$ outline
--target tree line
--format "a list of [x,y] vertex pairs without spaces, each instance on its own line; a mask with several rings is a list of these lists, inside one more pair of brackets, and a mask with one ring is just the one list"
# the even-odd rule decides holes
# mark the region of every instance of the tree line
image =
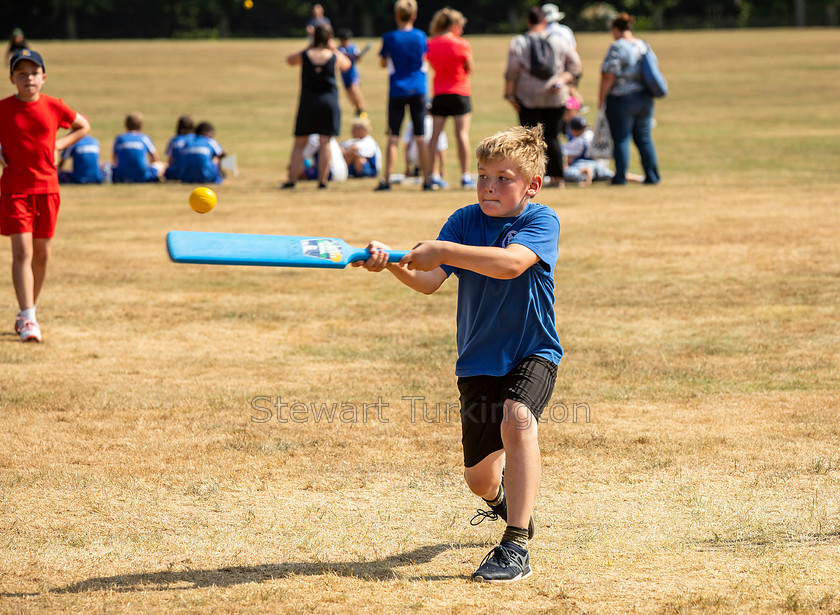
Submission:
[[[302,37],[313,3],[293,0],[146,0],[142,2],[119,0],[30,0],[26,2],[7,2],[0,9],[0,22],[10,35],[13,28],[22,28],[29,39],[38,39],[290,37]],[[589,0],[554,0],[565,14],[564,22],[577,31],[604,30],[607,18],[618,11],[625,11],[636,16],[638,30],[758,27],[837,26],[840,0],[627,0],[608,3]],[[426,29],[433,13],[444,6],[453,6],[469,17],[466,34],[514,33],[524,30],[527,10],[538,2],[524,0],[419,0],[418,28]],[[393,0],[319,0],[335,27],[350,28],[356,36],[378,36],[393,27]]]

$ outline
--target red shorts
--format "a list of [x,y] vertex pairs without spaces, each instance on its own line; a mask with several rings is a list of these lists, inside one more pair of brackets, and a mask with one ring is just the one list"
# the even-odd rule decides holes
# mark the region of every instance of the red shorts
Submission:
[[6,236],[24,233],[32,233],[33,238],[52,238],[55,230],[60,202],[60,193],[42,193],[36,194],[14,193],[0,193],[0,234]]

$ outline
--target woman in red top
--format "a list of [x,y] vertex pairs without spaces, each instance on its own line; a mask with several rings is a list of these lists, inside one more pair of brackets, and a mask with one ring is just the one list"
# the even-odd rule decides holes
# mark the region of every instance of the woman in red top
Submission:
[[469,76],[473,69],[473,62],[471,46],[462,36],[466,20],[461,12],[447,7],[436,12],[431,21],[427,58],[434,71],[432,107],[433,129],[429,143],[430,157],[436,155],[436,147],[447,117],[453,116],[455,126],[455,134],[462,177],[461,182],[462,188],[475,189],[475,183],[467,168],[469,153],[469,133],[471,113],[470,89]]

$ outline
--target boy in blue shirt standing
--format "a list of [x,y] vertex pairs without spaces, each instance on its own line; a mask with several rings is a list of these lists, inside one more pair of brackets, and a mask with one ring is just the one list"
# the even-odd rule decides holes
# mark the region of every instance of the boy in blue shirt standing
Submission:
[[484,499],[492,512],[481,512],[477,517],[501,518],[508,523],[499,545],[489,552],[471,578],[483,582],[512,582],[531,575],[528,542],[534,535],[533,510],[540,481],[541,465],[537,435],[539,418],[553,392],[557,368],[563,354],[555,326],[553,273],[558,256],[559,221],[553,209],[530,201],[540,191],[547,161],[541,127],[514,127],[483,140],[475,152],[478,159],[477,203],[459,209],[449,217],[435,241],[422,241],[397,263],[387,263],[389,248],[380,242],[370,242],[371,257],[363,263],[353,263],[374,272],[388,269],[400,282],[424,294],[434,293],[453,272],[458,278],[457,335],[458,358],[456,364],[461,406],[462,440],[466,482],[471,491]]
[[338,30],[339,45],[338,50],[350,59],[351,63],[351,67],[347,70],[341,72],[343,83],[349,99],[355,109],[357,117],[368,118],[365,108],[364,99],[360,87],[360,77],[357,63],[370,48],[372,43],[368,43],[362,51],[358,45],[350,40],[352,36],[352,31],[346,28]]
[[143,125],[143,118],[142,114],[135,112],[126,116],[125,125],[127,132],[116,137],[113,146],[113,183],[137,183],[158,182],[164,173],[166,165],[159,158],[157,150],[149,137],[141,132]]
[[383,35],[380,57],[381,66],[389,70],[388,126],[388,140],[385,159],[384,174],[376,190],[391,190],[389,179],[396,161],[401,127],[407,106],[416,130],[414,138],[418,148],[421,169],[424,177],[423,190],[436,189],[430,180],[430,166],[423,130],[426,107],[427,75],[423,69],[427,50],[427,39],[423,32],[413,27],[417,14],[417,0],[398,0],[395,4],[395,18],[398,28]]
[[225,153],[221,146],[215,139],[215,131],[213,125],[208,122],[201,122],[196,128],[195,135],[185,146],[181,151],[179,158],[180,176],[182,183],[222,183],[222,177],[219,164]]

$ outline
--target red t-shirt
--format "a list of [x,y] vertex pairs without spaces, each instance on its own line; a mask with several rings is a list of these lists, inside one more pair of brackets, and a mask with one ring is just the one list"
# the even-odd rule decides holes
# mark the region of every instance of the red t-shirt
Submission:
[[461,37],[449,33],[431,38],[428,42],[427,58],[435,72],[433,82],[433,95],[452,94],[467,96],[471,95],[469,79],[464,66],[466,60],[472,57],[471,45]]
[[69,128],[78,114],[60,99],[41,94],[36,102],[23,102],[15,96],[0,100],[0,146],[7,164],[0,179],[0,192],[33,194],[59,192],[58,176],[54,161],[56,136],[59,128]]

